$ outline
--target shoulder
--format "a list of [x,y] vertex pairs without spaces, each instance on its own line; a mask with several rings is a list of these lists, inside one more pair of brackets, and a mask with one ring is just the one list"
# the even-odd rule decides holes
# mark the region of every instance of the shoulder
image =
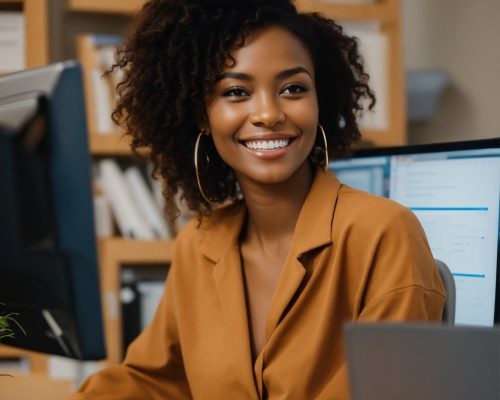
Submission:
[[435,265],[431,250],[424,231],[415,214],[408,208],[394,201],[369,194],[346,186],[341,187],[333,220],[333,242],[339,252],[346,256],[345,265],[349,265],[348,273],[352,281],[363,283],[362,293],[366,302],[381,298],[386,294],[401,290],[412,290],[417,287],[426,292],[431,292],[442,297],[444,292]]
[[176,242],[188,242],[208,234],[214,233],[219,226],[230,223],[234,220],[238,219],[239,215],[243,210],[244,206],[241,202],[237,202],[228,205],[222,206],[213,210],[211,214],[200,219],[198,218],[193,218],[188,222],[184,226],[176,237]]
[[368,230],[372,236],[377,232],[391,231],[405,229],[414,229],[421,230],[420,224],[412,211],[406,207],[392,200],[373,195],[350,187],[343,184],[339,192],[334,218],[334,225],[344,228],[350,227],[354,227],[361,230]]
[[186,224],[180,232],[175,240],[175,251],[176,255],[181,255],[185,257],[192,257],[201,252],[211,258],[226,246],[236,239],[239,233],[245,212],[244,206],[242,202],[237,202],[216,209],[208,216],[201,218],[203,219],[194,218]]

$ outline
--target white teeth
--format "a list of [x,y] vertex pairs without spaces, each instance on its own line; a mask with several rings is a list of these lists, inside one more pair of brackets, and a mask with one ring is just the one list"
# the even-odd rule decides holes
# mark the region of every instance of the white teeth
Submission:
[[266,150],[271,150],[286,147],[289,143],[289,139],[282,139],[284,140],[280,140],[258,141],[251,141],[245,142],[246,147],[251,149]]

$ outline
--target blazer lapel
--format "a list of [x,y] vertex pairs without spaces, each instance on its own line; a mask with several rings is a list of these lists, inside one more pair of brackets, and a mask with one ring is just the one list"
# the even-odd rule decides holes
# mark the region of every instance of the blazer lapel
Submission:
[[307,272],[305,266],[300,262],[300,257],[307,252],[323,246],[332,244],[331,234],[332,230],[332,221],[340,184],[336,178],[329,172],[325,173],[321,170],[317,169],[310,191],[307,196],[297,222],[291,247],[275,291],[266,323],[266,336],[267,342],[284,316],[288,306],[296,295]]
[[253,373],[252,356],[243,277],[238,242],[238,238],[242,228],[246,212],[243,203],[239,203],[214,211],[211,217],[203,221],[199,228],[201,232],[205,232],[204,238],[200,245],[201,252],[210,260],[213,266],[212,274],[218,295],[223,316],[228,332],[230,347],[234,363],[234,368],[242,384],[248,392],[247,399],[259,399]]
[[306,273],[305,269],[298,259],[289,253],[282,272],[274,293],[266,322],[265,333],[267,342],[281,319],[288,305],[299,288],[302,281]]
[[245,295],[240,256],[237,246],[234,246],[225,254],[218,261],[213,271],[213,275],[219,297],[224,318],[229,334],[235,366],[235,370],[238,374],[240,379],[249,393],[248,399],[258,398],[254,380],[247,313]]

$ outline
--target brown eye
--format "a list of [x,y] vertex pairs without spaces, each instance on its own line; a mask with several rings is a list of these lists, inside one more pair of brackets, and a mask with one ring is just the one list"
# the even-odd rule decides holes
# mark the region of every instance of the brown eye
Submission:
[[307,92],[308,88],[304,85],[298,84],[290,84],[286,86],[285,86],[281,92],[281,94],[289,95],[293,95],[302,93]]
[[226,97],[244,97],[249,96],[249,94],[244,88],[238,87],[234,87],[228,89],[223,92],[223,96]]

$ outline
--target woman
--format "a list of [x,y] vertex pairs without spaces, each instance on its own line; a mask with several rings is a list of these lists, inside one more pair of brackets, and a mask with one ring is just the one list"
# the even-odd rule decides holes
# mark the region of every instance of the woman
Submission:
[[175,193],[181,190],[186,204],[201,217],[190,222],[176,238],[176,248],[164,295],[153,321],[130,346],[123,364],[102,371],[85,382],[75,399],[348,399],[348,385],[341,326],[347,321],[398,320],[440,320],[445,296],[424,233],[413,214],[400,205],[341,185],[327,169],[328,156],[345,149],[360,136],[355,120],[364,96],[374,102],[354,39],[344,35],[340,26],[318,15],[300,15],[289,1],[155,0],[145,6],[123,49],[118,54],[118,65],[128,73],[119,90],[121,97],[114,117],[125,122],[136,147],[148,146],[157,170],[167,183],[166,196],[172,213]]

